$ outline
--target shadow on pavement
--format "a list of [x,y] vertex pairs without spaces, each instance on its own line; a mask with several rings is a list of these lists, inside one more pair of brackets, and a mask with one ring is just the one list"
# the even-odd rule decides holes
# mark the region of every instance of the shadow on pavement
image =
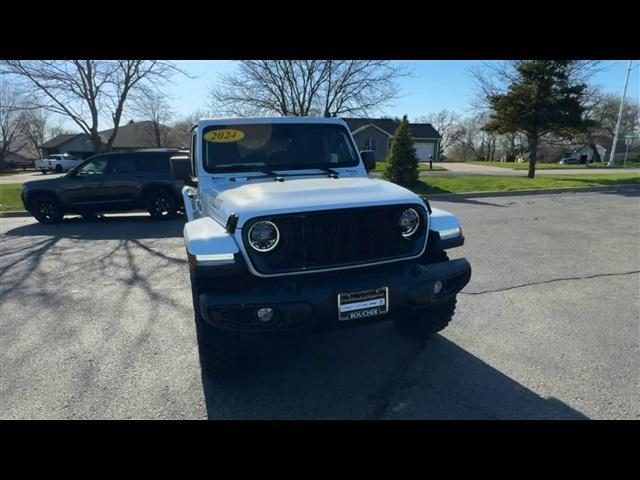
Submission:
[[158,221],[147,215],[138,215],[116,216],[111,215],[90,221],[85,220],[79,217],[65,218],[60,224],[48,225],[33,223],[15,228],[6,232],[5,235],[20,237],[37,236],[48,237],[52,239],[69,238],[80,240],[124,240],[181,237],[185,219],[179,218],[174,220]]
[[543,398],[438,334],[427,342],[400,337],[389,322],[376,325],[320,335],[298,334],[252,341],[252,356],[242,370],[230,379],[218,379],[202,374],[205,399],[209,419],[542,419],[587,419],[584,415],[558,400]]

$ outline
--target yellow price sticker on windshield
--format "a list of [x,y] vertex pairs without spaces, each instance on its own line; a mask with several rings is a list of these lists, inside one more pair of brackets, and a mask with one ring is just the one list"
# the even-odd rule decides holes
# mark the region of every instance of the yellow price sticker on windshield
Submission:
[[235,142],[243,139],[245,135],[242,131],[231,129],[217,129],[219,130],[208,131],[204,136],[205,140],[209,142],[218,143],[224,143]]

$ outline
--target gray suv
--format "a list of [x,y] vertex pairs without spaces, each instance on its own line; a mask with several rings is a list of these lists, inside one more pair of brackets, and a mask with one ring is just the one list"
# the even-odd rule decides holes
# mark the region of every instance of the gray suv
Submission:
[[60,222],[67,213],[79,214],[86,218],[94,217],[98,213],[127,211],[145,209],[156,219],[164,219],[175,218],[184,208],[180,191],[184,184],[184,180],[179,180],[184,169],[180,161],[180,149],[148,149],[123,152],[114,152],[95,155],[70,171],[63,177],[47,180],[38,180],[27,182],[23,185],[22,200],[25,207],[40,223],[49,224]]

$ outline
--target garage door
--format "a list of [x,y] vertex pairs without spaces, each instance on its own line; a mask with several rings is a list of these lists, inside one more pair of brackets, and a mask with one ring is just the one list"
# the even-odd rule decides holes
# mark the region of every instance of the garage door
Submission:
[[435,160],[434,149],[435,144],[431,142],[427,143],[426,142],[420,143],[416,142],[415,144],[417,156],[420,161],[429,161],[429,155],[433,155],[433,160]]

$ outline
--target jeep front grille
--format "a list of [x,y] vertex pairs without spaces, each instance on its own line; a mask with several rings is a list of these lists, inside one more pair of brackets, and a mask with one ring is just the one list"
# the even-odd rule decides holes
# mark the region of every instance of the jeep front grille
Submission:
[[[297,213],[255,218],[245,224],[242,229],[244,245],[253,266],[260,273],[265,275],[319,270],[414,257],[420,254],[424,247],[427,213],[423,206],[411,204],[395,205]],[[246,235],[251,225],[258,220],[268,220],[273,222],[279,227],[281,238],[279,244],[273,251],[264,253],[255,252],[248,243]],[[399,216],[405,209],[410,207],[417,210],[421,217],[421,226],[411,239],[406,239],[401,236],[398,224]]]

